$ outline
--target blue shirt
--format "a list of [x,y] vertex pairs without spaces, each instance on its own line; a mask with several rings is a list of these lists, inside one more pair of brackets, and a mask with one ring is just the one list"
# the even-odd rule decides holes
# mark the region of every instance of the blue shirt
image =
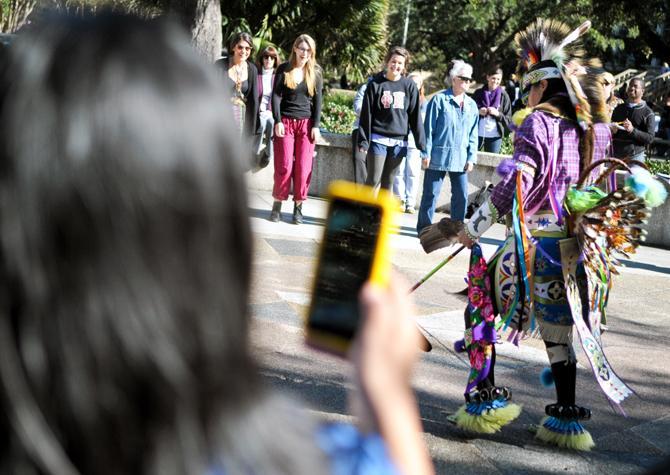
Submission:
[[431,98],[428,104],[424,125],[426,137],[426,148],[427,154],[430,159],[429,169],[442,171],[463,172],[467,162],[476,163],[478,144],[478,125],[479,115],[477,106],[474,100],[463,94],[463,107],[457,102],[450,87],[450,89],[440,91]]

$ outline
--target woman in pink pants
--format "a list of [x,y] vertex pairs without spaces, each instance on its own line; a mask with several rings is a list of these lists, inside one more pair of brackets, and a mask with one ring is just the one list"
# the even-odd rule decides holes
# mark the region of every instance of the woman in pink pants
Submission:
[[294,208],[292,222],[297,225],[303,222],[302,205],[307,196],[310,182],[315,144],[319,136],[319,125],[322,101],[322,78],[321,69],[316,62],[316,49],[314,40],[308,34],[302,34],[294,42],[288,62],[280,65],[276,72],[272,101],[272,110],[275,122],[274,137],[274,179],[273,196],[274,200],[270,220],[276,222],[280,220],[282,202],[288,199],[292,184],[293,188]]

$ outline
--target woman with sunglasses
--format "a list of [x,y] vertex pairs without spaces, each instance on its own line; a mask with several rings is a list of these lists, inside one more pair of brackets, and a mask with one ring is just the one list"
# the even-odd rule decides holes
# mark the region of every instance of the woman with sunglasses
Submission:
[[454,60],[445,80],[448,88],[435,94],[429,102],[425,120],[426,148],[427,156],[423,164],[425,169],[422,198],[418,215],[417,232],[419,233],[427,226],[431,224],[436,204],[445,177],[448,173],[451,186],[451,220],[464,221],[467,203],[467,188],[468,182],[467,173],[473,170],[477,158],[478,140],[478,122],[479,114],[477,104],[466,93],[472,81],[473,67],[461,60]]
[[486,75],[487,84],[473,93],[473,98],[479,108],[479,149],[486,152],[499,153],[502,145],[502,140],[511,121],[511,101],[506,91],[501,85],[503,74],[501,68],[493,68]]
[[274,130],[274,180],[273,195],[274,201],[269,221],[280,221],[282,201],[287,200],[292,187],[293,191],[294,207],[292,222],[297,225],[303,223],[302,204],[306,199],[310,183],[315,144],[320,136],[319,127],[322,103],[322,75],[320,66],[316,62],[316,45],[312,37],[302,33],[294,42],[288,62],[279,66],[276,72],[272,101],[272,112],[275,123]]
[[259,72],[257,79],[258,88],[259,108],[258,118],[259,126],[258,145],[256,152],[258,159],[259,168],[264,168],[274,158],[272,140],[274,125],[271,106],[273,86],[275,77],[275,72],[279,62],[279,58],[278,51],[272,46],[267,46],[260,53],[257,65]]
[[425,139],[422,122],[418,89],[414,81],[403,76],[405,72],[409,54],[405,48],[395,46],[390,49],[386,56],[386,70],[375,75],[368,83],[363,101],[358,130],[358,143],[359,151],[367,154],[367,185],[386,189],[390,189],[399,167],[407,153],[408,141],[408,132],[411,130],[417,148],[423,153],[425,149]]
[[240,32],[233,35],[229,43],[228,56],[216,62],[223,69],[226,88],[230,90],[234,119],[239,131],[244,133],[245,137],[250,137],[257,132],[258,98],[256,93],[257,89],[256,83],[258,72],[253,62],[248,60],[253,50],[253,41],[251,35],[245,32]]

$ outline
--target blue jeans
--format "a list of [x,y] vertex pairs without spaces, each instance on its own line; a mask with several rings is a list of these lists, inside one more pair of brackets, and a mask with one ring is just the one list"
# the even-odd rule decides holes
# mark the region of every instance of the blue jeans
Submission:
[[[417,228],[417,233],[420,233],[423,228],[431,224],[436,205],[444,179],[447,173],[446,171],[427,169],[424,174],[423,189],[418,217]],[[466,172],[448,172],[451,185],[451,220],[464,221],[467,204],[467,189],[468,181]]]
[[500,153],[501,148],[502,144],[502,137],[478,137],[478,149],[485,152],[496,153]]
[[646,155],[645,151],[643,151],[630,157],[630,160],[634,160],[642,162],[646,162]]

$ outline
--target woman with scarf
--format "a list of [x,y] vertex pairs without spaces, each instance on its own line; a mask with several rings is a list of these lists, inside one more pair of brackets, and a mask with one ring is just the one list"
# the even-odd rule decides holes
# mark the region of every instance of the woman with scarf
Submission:
[[502,145],[502,140],[506,131],[508,131],[511,120],[511,101],[507,93],[501,85],[502,79],[502,70],[499,68],[494,68],[486,74],[487,84],[475,92],[473,97],[479,109],[479,127],[478,132],[479,140],[478,149],[486,152],[499,153]]
[[217,65],[222,69],[225,86],[230,93],[230,98],[235,122],[239,131],[248,138],[257,133],[257,120],[259,101],[258,101],[256,84],[258,72],[256,67],[250,59],[253,48],[253,40],[250,34],[245,32],[239,32],[232,36],[229,42],[228,57],[217,61]]

